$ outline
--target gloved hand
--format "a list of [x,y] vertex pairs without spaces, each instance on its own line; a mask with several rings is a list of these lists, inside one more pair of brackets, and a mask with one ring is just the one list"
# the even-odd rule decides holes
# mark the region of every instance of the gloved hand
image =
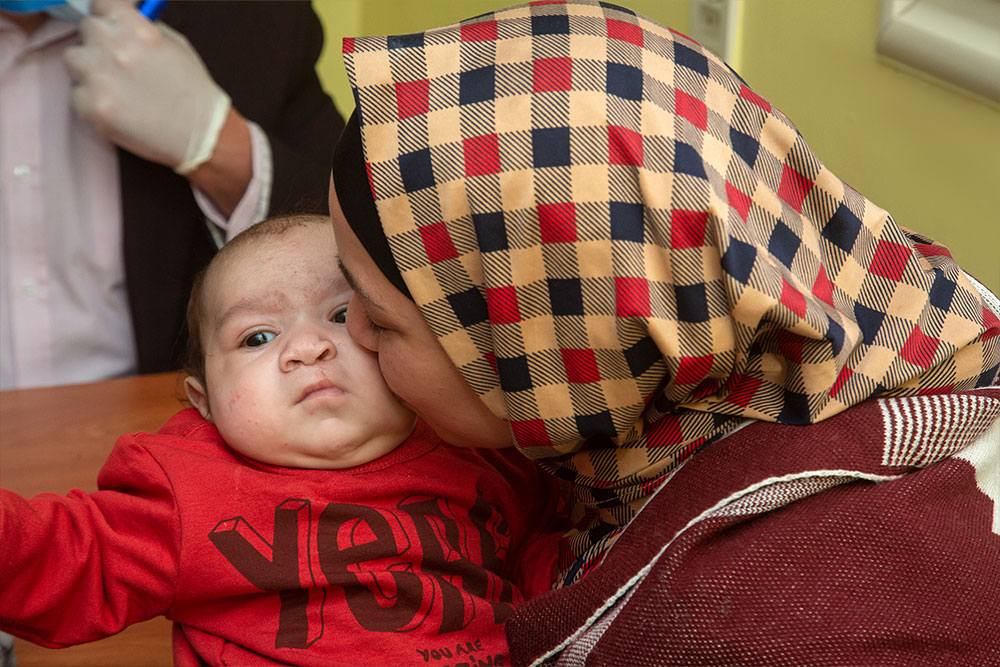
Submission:
[[230,98],[212,79],[201,59],[184,37],[162,23],[152,24],[128,2],[117,0],[94,0],[91,15],[80,23],[81,45],[68,48],[64,57],[70,76],[78,83],[72,94],[72,104],[78,114],[112,142],[146,159],[169,166],[185,175],[211,157],[231,105]]

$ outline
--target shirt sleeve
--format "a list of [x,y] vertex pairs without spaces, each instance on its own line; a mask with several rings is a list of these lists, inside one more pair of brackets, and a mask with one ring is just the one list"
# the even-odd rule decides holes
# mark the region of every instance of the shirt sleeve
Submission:
[[254,122],[247,120],[250,131],[252,162],[252,176],[243,196],[228,218],[221,213],[205,193],[192,186],[192,191],[199,207],[206,218],[206,223],[219,248],[242,231],[263,220],[267,215],[269,209],[273,182],[273,159],[269,140],[262,128]]
[[511,553],[511,579],[523,594],[525,599],[530,599],[551,589],[556,577],[565,535],[570,528],[567,500],[569,489],[563,482],[541,470],[536,464],[514,448],[496,449],[483,453],[492,458],[496,466],[517,491],[516,497],[508,509],[508,519],[524,525],[523,538]]
[[27,499],[7,490],[0,490],[0,629],[47,647],[58,648],[96,640],[116,633],[130,625],[166,613],[172,603],[179,563],[180,524],[176,504],[168,478],[148,450],[137,443],[133,435],[122,437],[99,475],[99,492],[88,494],[75,490],[66,495],[43,494]]

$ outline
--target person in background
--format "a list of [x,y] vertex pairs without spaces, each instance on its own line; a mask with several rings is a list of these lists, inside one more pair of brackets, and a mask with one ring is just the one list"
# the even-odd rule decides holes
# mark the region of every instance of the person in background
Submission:
[[337,249],[328,217],[298,215],[267,220],[242,233],[220,251],[195,282],[188,311],[190,335],[185,388],[192,407],[179,412],[156,433],[122,435],[100,474],[97,493],[41,494],[28,500],[0,488],[0,628],[54,648],[94,640],[159,614],[175,620],[174,655],[176,664],[416,665],[509,664],[502,622],[526,599],[550,589],[555,570],[562,507],[552,479],[514,450],[478,450],[447,445],[388,390],[374,354],[350,339],[344,318],[352,292],[332,260]]
[[558,0],[517,5],[417,34],[347,38],[342,52],[358,106],[334,152],[330,207],[344,273],[356,290],[346,317],[350,335],[377,355],[388,386],[447,441],[512,445],[573,489],[579,521],[561,565],[558,590],[529,601],[506,622],[513,664],[740,665],[1000,664],[1000,485],[1000,387],[1000,302],[935,242],[901,227],[893,217],[832,173],[787,117],[714,55],[684,36],[612,2]]
[[322,28],[309,2],[167,2],[158,22],[150,23],[130,1],[93,0],[89,16],[76,24],[40,10],[47,2],[0,2],[0,389],[90,381],[177,368],[183,348],[184,309],[193,276],[228,238],[273,213],[292,210],[325,211],[329,153],[344,124],[328,95],[322,90],[314,68],[323,44]]

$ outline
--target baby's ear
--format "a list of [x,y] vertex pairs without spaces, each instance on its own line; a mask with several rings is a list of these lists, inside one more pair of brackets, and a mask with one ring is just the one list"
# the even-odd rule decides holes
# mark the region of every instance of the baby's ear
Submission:
[[185,392],[189,401],[199,412],[204,419],[211,422],[212,421],[207,394],[202,382],[192,376],[187,376],[184,381]]

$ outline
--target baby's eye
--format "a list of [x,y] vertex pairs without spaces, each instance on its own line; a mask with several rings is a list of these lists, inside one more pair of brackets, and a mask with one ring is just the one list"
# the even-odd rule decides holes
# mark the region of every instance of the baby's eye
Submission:
[[260,331],[249,335],[242,344],[247,347],[259,347],[274,339],[276,335],[275,333],[268,331]]
[[347,306],[338,309],[332,314],[331,321],[338,324],[345,324],[347,320]]

